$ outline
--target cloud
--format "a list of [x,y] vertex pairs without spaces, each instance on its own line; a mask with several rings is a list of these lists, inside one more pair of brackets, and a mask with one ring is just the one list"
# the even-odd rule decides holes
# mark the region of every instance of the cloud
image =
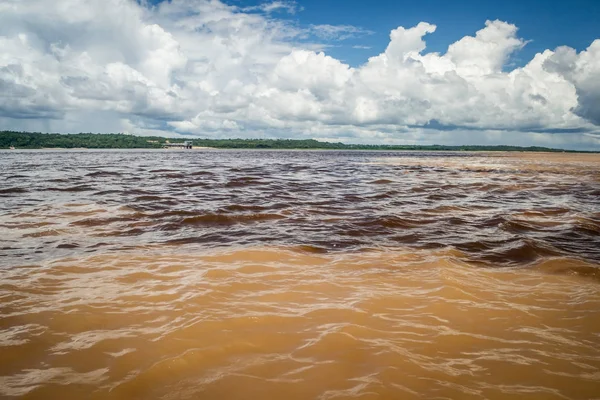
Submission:
[[578,97],[578,103],[574,110],[576,114],[590,121],[596,125],[600,125],[600,40],[595,40],[588,48],[587,50],[577,54],[574,49],[565,46],[557,48],[556,51],[545,60],[544,65],[546,70],[557,73],[574,86]]
[[310,33],[321,39],[328,40],[344,40],[374,34],[373,31],[350,25],[339,25],[321,24],[319,25],[310,25],[309,29]]
[[302,10],[295,1],[273,1],[269,3],[264,3],[254,6],[243,7],[241,10],[245,12],[260,11],[266,13],[270,13],[283,11],[292,14]]
[[484,142],[501,136],[513,142],[557,143],[557,135],[576,146],[600,146],[597,135],[600,124],[600,39],[581,52],[564,46],[539,53],[525,66],[505,71],[509,58],[526,45],[514,25],[501,21],[489,21],[478,31],[451,44],[445,53],[428,53],[426,40],[438,27],[424,22],[412,27],[399,27],[391,32],[386,50],[354,68],[320,50],[324,47],[310,40],[314,35],[323,40],[341,40],[372,33],[363,29],[345,25],[314,25],[306,27],[270,16],[271,11],[297,9],[296,3],[278,1],[260,4],[254,11],[212,0],[174,0],[149,7],[130,0],[56,0],[50,8],[46,0],[4,0],[0,5],[0,120],[5,129],[33,126],[45,129],[98,131],[116,126],[133,133],[156,133],[161,131],[224,137],[261,136],[301,136],[363,142],[459,141]]

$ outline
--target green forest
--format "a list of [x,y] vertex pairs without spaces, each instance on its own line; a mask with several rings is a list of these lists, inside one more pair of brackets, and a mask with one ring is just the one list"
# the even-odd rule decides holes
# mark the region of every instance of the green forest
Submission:
[[106,149],[161,148],[165,142],[175,143],[192,140],[193,146],[230,149],[331,149],[354,150],[413,150],[436,151],[525,151],[548,152],[561,152],[565,150],[542,147],[525,147],[501,145],[494,146],[466,145],[449,146],[445,145],[377,145],[351,144],[324,142],[311,139],[235,139],[175,138],[137,136],[119,133],[99,134],[90,133],[68,134],[29,132],[0,131],[0,149],[8,149],[12,147],[20,149],[64,148],[68,149],[77,148]]

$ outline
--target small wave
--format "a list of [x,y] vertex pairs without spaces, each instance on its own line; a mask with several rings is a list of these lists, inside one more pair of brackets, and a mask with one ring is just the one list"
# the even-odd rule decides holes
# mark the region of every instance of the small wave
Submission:
[[106,190],[98,191],[94,193],[94,196],[103,196],[112,194],[121,193],[121,192],[122,191],[113,189],[114,190]]
[[444,219],[444,222],[449,224],[452,225],[466,225],[470,222],[465,218],[457,217],[452,217]]
[[168,174],[164,174],[163,177],[169,179],[186,179],[187,177],[185,174],[181,173],[166,173]]
[[328,253],[327,249],[322,247],[307,245],[302,245],[291,249],[294,251],[294,250],[299,252],[315,254],[324,254]]
[[115,217],[103,218],[89,218],[75,221],[70,223],[70,225],[77,226],[84,226],[88,227],[103,226],[119,222],[133,222],[138,221],[146,215],[138,212],[134,214],[130,214],[126,216]]
[[6,180],[17,179],[26,179],[30,178],[29,176],[20,174],[12,174],[10,175],[9,175],[5,178]]
[[45,190],[51,191],[68,192],[77,192],[90,191],[95,189],[94,187],[87,185],[79,185],[75,186],[67,187],[63,188],[59,187],[54,187],[46,188]]
[[457,206],[445,205],[441,205],[443,206],[439,206],[429,209],[423,211],[425,211],[429,213],[440,214],[456,212],[465,212],[470,210],[470,208],[469,207]]
[[100,237],[119,237],[134,236],[138,236],[143,234],[146,233],[146,230],[138,228],[134,228],[130,229],[121,230],[104,232],[98,233],[93,236]]
[[369,182],[371,184],[382,185],[394,183],[394,181],[387,179],[380,179],[376,180]]
[[78,248],[79,246],[78,244],[74,243],[63,243],[58,245],[57,244],[56,248],[63,249],[71,249]]
[[150,213],[146,216],[154,220],[159,220],[172,217],[190,217],[198,215],[198,211],[177,210],[169,209],[167,210],[158,212]]
[[256,205],[248,205],[235,204],[224,207],[224,211],[225,210],[229,212],[243,212],[247,211],[258,212],[263,211],[267,209],[267,207],[260,206]]
[[251,177],[240,177],[242,178],[237,178],[233,179],[226,183],[225,187],[243,187],[251,185],[261,185],[265,184],[265,182],[259,178]]
[[437,220],[433,219],[427,219],[423,218],[417,219],[406,218],[395,216],[384,216],[386,217],[370,218],[366,219],[355,224],[358,226],[374,228],[413,228],[431,224],[438,222]]
[[25,188],[19,187],[11,187],[13,188],[0,189],[0,195],[3,194],[14,194],[25,193],[29,191]]
[[513,219],[504,222],[500,225],[501,229],[505,230],[512,233],[537,232],[544,232],[553,231],[561,228],[565,225],[561,222],[553,221],[544,221],[526,220],[528,221]]
[[118,172],[110,171],[96,171],[86,174],[87,177],[101,177],[108,176],[106,177],[122,176],[122,174]]
[[167,200],[163,197],[154,195],[142,195],[144,196],[139,196],[135,198],[135,201],[158,201]]
[[155,195],[155,193],[151,191],[149,191],[142,189],[128,189],[121,192],[124,195],[140,196],[147,195]]
[[185,237],[181,238],[171,239],[161,242],[161,243],[166,245],[175,246],[195,244],[203,244],[201,245],[209,244],[215,247],[223,246],[221,247],[227,246],[226,240],[228,240],[227,236],[216,233],[206,234],[207,235]]
[[558,207],[555,208],[544,208],[533,210],[528,210],[524,211],[521,215],[526,218],[532,218],[550,216],[564,215],[572,211],[568,208]]
[[582,217],[578,217],[574,219],[575,230],[586,233],[594,235],[596,234],[600,234],[600,220],[596,219]]
[[230,225],[244,223],[250,223],[281,219],[285,219],[286,217],[280,214],[260,213],[256,213],[254,214],[240,214],[236,215],[216,214],[207,214],[186,218],[181,221],[182,224],[193,225]]
[[517,240],[508,241],[501,245],[475,255],[473,259],[491,264],[493,266],[512,266],[529,264],[543,257],[553,257],[561,255],[560,251],[549,244],[531,239]]
[[379,200],[384,199],[393,199],[398,197],[399,192],[394,190],[393,190],[378,194],[368,197],[371,199]]
[[215,173],[208,171],[195,171],[188,174],[191,176],[215,176]]

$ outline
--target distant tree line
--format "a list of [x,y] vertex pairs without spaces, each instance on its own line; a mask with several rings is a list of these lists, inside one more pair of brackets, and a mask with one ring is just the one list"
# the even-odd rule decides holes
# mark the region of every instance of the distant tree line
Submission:
[[68,134],[28,132],[0,131],[0,148],[8,148],[12,146],[23,149],[58,148],[131,148],[160,148],[165,139],[157,137],[144,137],[122,134],[94,134],[90,133]]
[[193,146],[232,149],[333,149],[356,150],[412,150],[435,151],[525,151],[548,152],[562,152],[563,150],[536,146],[526,147],[499,145],[495,146],[469,145],[448,146],[444,145],[366,145],[323,142],[312,139],[195,139],[188,138],[174,139],[173,138],[137,136],[119,133],[99,134],[88,133],[68,134],[29,132],[0,131],[0,148],[7,149],[12,146],[16,148],[25,149],[58,148],[91,148],[95,149],[142,148],[161,148],[164,143],[169,141],[173,143],[185,140],[192,140]]
[[349,149],[348,145],[341,143],[322,142],[312,139],[193,139],[193,146],[206,147],[240,149]]

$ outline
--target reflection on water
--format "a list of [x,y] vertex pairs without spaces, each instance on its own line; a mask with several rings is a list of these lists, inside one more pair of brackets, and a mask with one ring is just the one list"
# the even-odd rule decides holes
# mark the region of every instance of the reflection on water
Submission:
[[600,208],[600,159],[594,155],[492,155],[465,153],[272,152],[233,151],[13,152],[0,154],[0,397],[121,399],[374,398],[595,398],[600,392]]

